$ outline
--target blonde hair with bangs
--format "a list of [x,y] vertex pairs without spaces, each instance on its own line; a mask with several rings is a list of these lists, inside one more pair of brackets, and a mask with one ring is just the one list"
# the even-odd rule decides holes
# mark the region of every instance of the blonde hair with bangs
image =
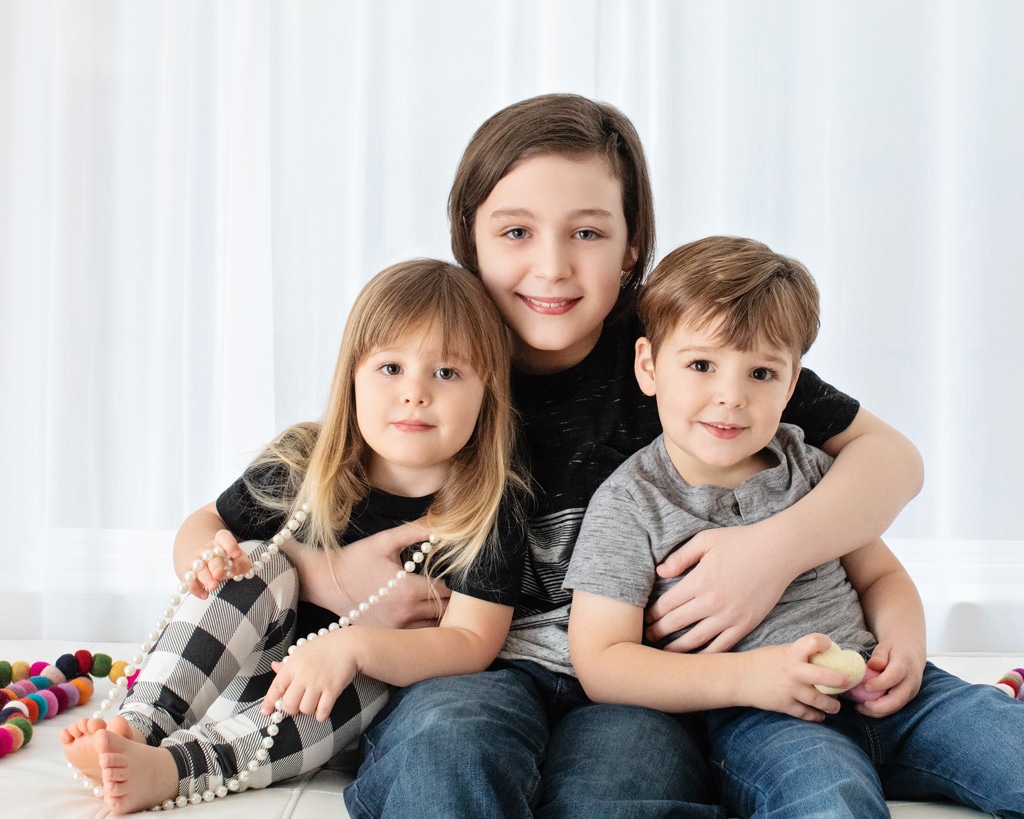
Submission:
[[469,362],[482,381],[484,393],[476,426],[467,444],[453,457],[449,472],[426,512],[426,526],[441,543],[425,564],[431,578],[465,572],[492,539],[501,503],[510,500],[510,486],[526,486],[513,460],[514,421],[509,384],[509,344],[500,315],[478,279],[462,268],[437,260],[418,259],[391,266],[374,277],[357,296],[344,331],[325,413],[319,422],[294,425],[263,451],[247,472],[259,474],[245,480],[250,491],[262,506],[291,515],[306,503],[310,512],[296,536],[314,548],[338,548],[337,534],[348,528],[354,506],[366,497],[370,488],[367,477],[371,453],[357,425],[354,383],[356,369],[374,351],[411,337],[440,338],[444,357]]
[[687,244],[673,251],[658,263],[641,291],[638,312],[654,358],[665,338],[683,321],[697,329],[717,328],[720,343],[742,350],[751,350],[760,342],[793,352],[797,361],[807,352],[815,340],[820,324],[819,292],[812,276],[800,262],[774,252],[763,243],[738,237],[713,236]]

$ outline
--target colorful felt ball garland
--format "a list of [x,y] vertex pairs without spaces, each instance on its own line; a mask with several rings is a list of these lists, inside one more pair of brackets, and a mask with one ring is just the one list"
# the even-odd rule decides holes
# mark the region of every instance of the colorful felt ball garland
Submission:
[[95,692],[92,677],[108,676],[114,682],[124,677],[127,664],[123,661],[113,661],[108,655],[101,653],[94,654],[84,649],[71,654],[62,655],[53,665],[42,660],[31,664],[25,661],[0,661],[0,759],[30,743],[34,732],[33,725],[40,720],[52,718],[66,709],[87,703]]
[[996,686],[1018,700],[1024,701],[1024,669],[1020,668],[1015,668],[1005,674],[999,681]]

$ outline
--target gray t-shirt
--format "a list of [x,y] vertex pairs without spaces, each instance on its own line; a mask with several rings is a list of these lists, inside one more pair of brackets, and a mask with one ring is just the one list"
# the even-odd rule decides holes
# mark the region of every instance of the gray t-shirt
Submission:
[[[670,553],[704,529],[756,523],[793,505],[816,485],[832,463],[831,456],[805,443],[800,428],[782,424],[767,449],[778,458],[778,465],[755,474],[734,489],[705,485],[688,487],[672,464],[661,436],[625,461],[597,490],[588,507],[563,587],[581,590],[645,608],[678,581],[658,577],[655,569]],[[843,648],[866,652],[877,642],[866,626],[858,595],[852,587],[839,560],[831,560],[794,579],[765,620],[735,646],[736,651],[791,642],[811,632],[824,633]],[[662,646],[679,635],[675,633],[658,644]]]

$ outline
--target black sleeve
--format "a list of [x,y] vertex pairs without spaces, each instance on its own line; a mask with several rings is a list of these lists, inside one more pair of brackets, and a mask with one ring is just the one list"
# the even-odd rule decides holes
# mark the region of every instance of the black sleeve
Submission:
[[811,370],[804,368],[800,373],[794,393],[783,414],[782,421],[796,425],[803,429],[807,443],[820,448],[830,438],[844,431],[849,427],[860,408],[859,402],[823,381]]
[[[245,476],[241,476],[219,496],[216,502],[216,508],[226,527],[240,541],[269,539],[283,527],[286,521],[286,514],[267,509],[259,504],[253,497],[245,483]],[[246,475],[259,478],[260,473],[249,470]],[[263,477],[267,477],[271,474],[268,469]]]
[[518,599],[526,552],[525,513],[517,503],[512,509],[507,508],[502,511],[497,526],[497,537],[491,541],[465,575],[446,578],[446,582],[451,590],[489,602],[515,607]]

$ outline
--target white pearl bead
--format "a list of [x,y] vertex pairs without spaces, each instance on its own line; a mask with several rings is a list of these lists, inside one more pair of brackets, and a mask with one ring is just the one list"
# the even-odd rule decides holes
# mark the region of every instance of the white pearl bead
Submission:
[[340,627],[340,623],[336,621],[330,624],[328,628],[329,631],[335,631],[339,629]]
[[323,636],[329,633],[327,628],[321,628],[317,633],[318,636]]
[[228,783],[228,789],[234,792],[238,791],[240,784],[238,779],[232,778]]
[[272,736],[267,736],[263,738],[262,743],[263,748],[268,749],[272,748],[274,745],[274,740]]
[[423,562],[424,558],[424,553],[420,551],[413,553],[412,559],[414,563],[418,564]]
[[208,564],[214,557],[214,553],[210,550],[206,550],[201,554],[202,561]]
[[360,613],[365,613],[370,609],[369,603],[363,602],[358,605]]
[[405,571],[410,573],[415,572],[416,565],[412,560],[405,562],[404,567]]
[[433,534],[432,534],[428,536],[429,543],[434,544],[436,545],[439,541],[439,537]]
[[172,810],[175,806],[174,800],[168,799],[161,803],[160,807],[164,810]]
[[188,804],[188,797],[181,795],[175,799],[175,805],[180,808],[185,808]]
[[346,616],[341,618],[340,618],[338,622],[340,627],[348,627],[351,623],[351,618]]
[[275,534],[271,540],[271,545],[278,547],[283,544],[284,540],[281,534]]
[[389,589],[393,589],[397,587],[397,580],[395,579],[390,579],[388,582],[388,587]]
[[196,805],[202,803],[202,798],[201,794],[197,793],[193,793],[189,799],[190,804]]
[[376,605],[379,601],[379,597],[376,595],[370,595],[367,601],[369,605]]
[[267,734],[271,736],[277,736],[280,730],[278,725],[274,723],[271,724],[266,727]]
[[203,801],[208,802],[212,802],[215,798],[215,794],[210,790],[208,790],[203,793]]
[[278,544],[271,543],[267,548],[267,552],[272,555],[278,554],[280,550]]
[[[184,575],[184,580],[186,584],[191,584],[191,582],[195,580],[196,576],[194,571],[188,570]],[[186,585],[185,591],[187,591],[187,587]]]
[[261,748],[257,750],[256,756],[259,761],[264,761],[269,758],[269,754],[265,748]]
[[192,562],[191,566],[192,570],[197,572],[201,570],[205,566],[205,562],[201,559],[197,559]]
[[228,793],[228,788],[222,784],[216,790],[216,795],[219,799],[225,797]]
[[291,518],[286,525],[286,527],[289,531],[293,532],[297,529],[299,525],[299,521],[294,518]]
[[358,609],[354,609],[349,612],[348,616],[350,620],[354,620],[359,617],[360,613]]
[[219,557],[223,557],[226,553],[223,547],[218,544],[212,549],[213,554]]
[[301,509],[295,513],[295,518],[297,521],[302,522],[306,520],[307,516],[307,510]]
[[248,761],[247,765],[248,771],[254,771],[258,769],[259,765],[259,761],[255,759]]

